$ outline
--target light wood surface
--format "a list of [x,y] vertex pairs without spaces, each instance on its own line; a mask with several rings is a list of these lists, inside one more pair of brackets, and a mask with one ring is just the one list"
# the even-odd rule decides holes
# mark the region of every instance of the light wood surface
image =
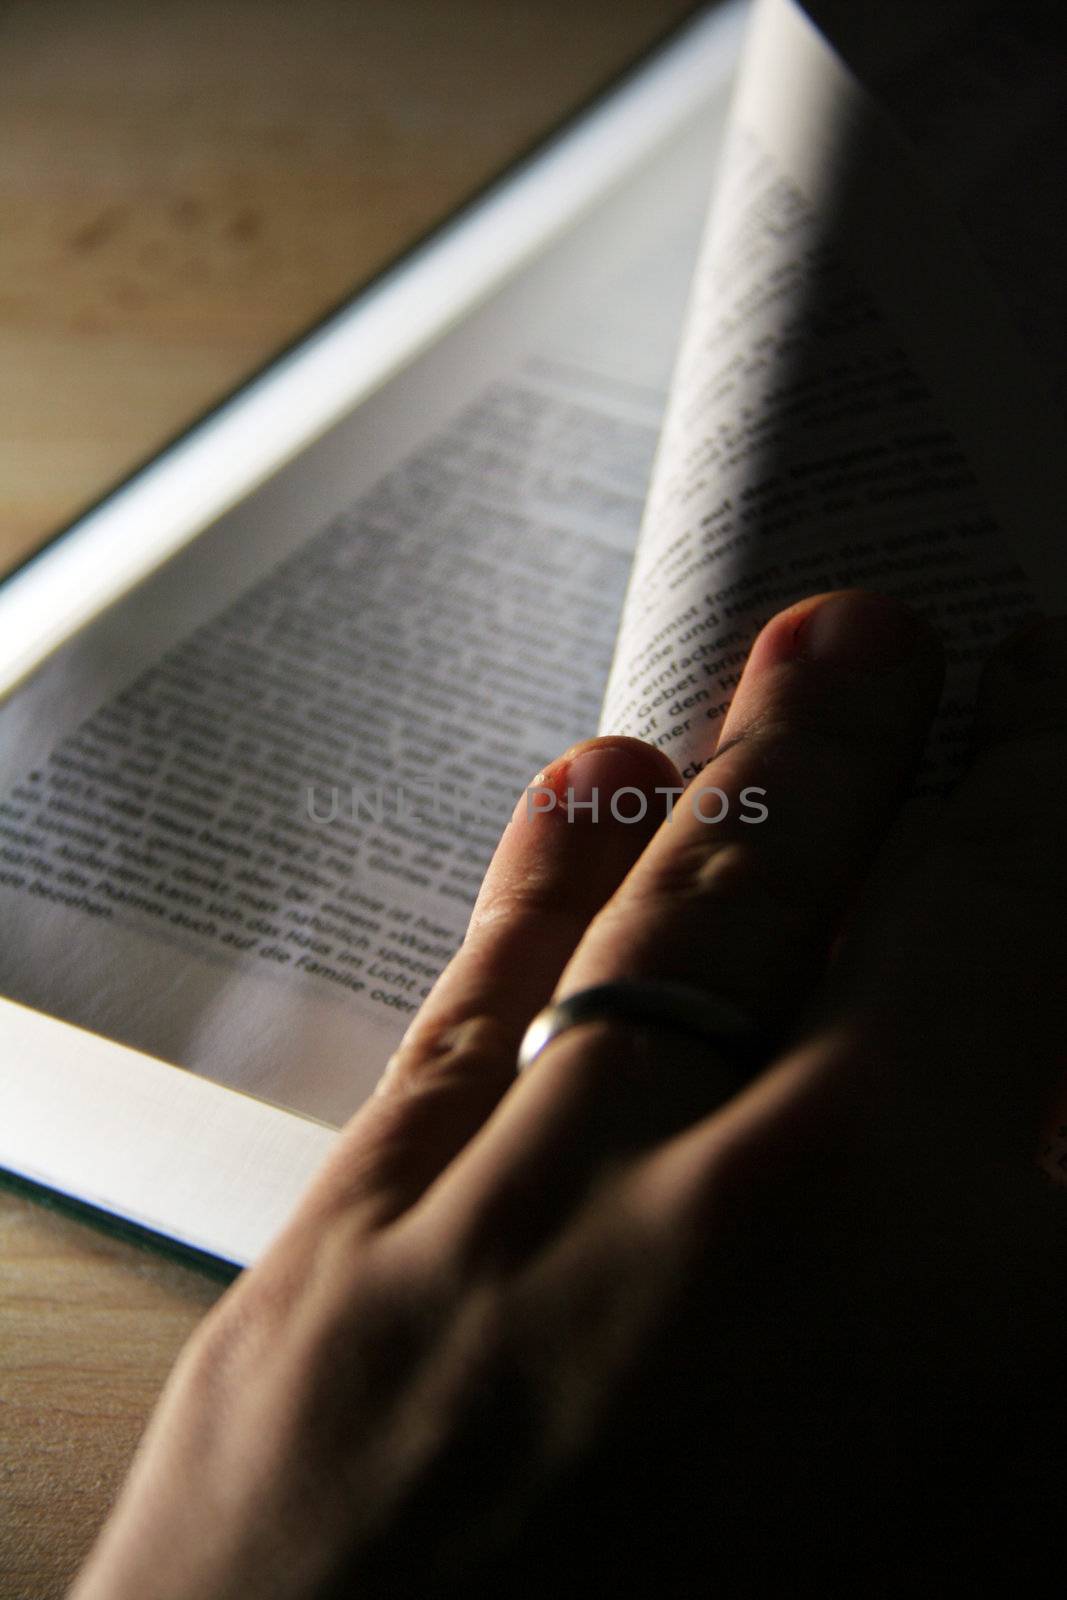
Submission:
[[[52,0],[0,8],[0,568],[8,567],[505,163],[691,6],[682,0],[339,0]],[[215,1279],[0,1187],[0,1598],[46,1600],[61,1595],[112,1498],[160,1385],[186,1335],[222,1289]]]
[[481,183],[687,9],[687,0],[405,0],[53,0],[0,7],[0,550],[0,567],[30,549]]

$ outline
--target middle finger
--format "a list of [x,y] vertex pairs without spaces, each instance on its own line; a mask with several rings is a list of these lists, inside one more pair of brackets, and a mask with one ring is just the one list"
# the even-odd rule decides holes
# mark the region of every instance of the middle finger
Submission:
[[940,641],[912,612],[885,597],[848,591],[801,603],[780,614],[765,627],[754,645],[713,757],[679,801],[671,826],[663,829],[592,925],[560,980],[560,995],[621,977],[668,978],[715,993],[751,1019],[771,1039],[809,994],[846,904],[893,818],[923,747],[942,681]]

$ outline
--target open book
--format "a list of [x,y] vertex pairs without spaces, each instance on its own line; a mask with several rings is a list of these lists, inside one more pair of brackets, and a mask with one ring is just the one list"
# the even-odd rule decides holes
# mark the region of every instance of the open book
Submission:
[[1065,266],[1051,215],[1062,171],[1055,65],[1006,5],[885,6],[858,31],[855,7],[813,7],[838,47],[790,0],[709,7],[582,118],[102,505],[0,592],[0,653],[8,692],[0,711],[0,1166],[217,1256],[248,1262],[274,1234],[341,1123],[371,1091],[411,1015],[459,941],[485,865],[516,798],[548,758],[599,728],[658,741],[689,774],[706,759],[754,632],[779,607],[817,589],[858,584],[899,594],[934,620],[949,644],[950,680],[919,788],[934,793],[957,769],[981,659],[1023,616],[1067,602],[1061,414],[1067,343],[1053,313]]

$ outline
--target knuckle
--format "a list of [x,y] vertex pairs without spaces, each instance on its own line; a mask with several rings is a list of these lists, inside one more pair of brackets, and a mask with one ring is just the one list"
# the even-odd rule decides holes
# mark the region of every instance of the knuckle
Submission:
[[791,766],[801,763],[805,768],[823,770],[826,766],[855,761],[856,749],[880,752],[885,744],[885,722],[872,716],[867,699],[839,693],[827,694],[823,684],[817,692],[792,692],[788,704],[771,709],[756,718],[747,733],[746,742],[754,757],[772,764],[788,759]]
[[471,947],[535,918],[539,924],[567,920],[570,911],[566,894],[562,889],[557,863],[547,854],[543,857],[523,861],[522,870],[494,880],[491,890],[479,900],[472,914],[465,943]]
[[680,904],[699,903],[709,898],[731,899],[746,892],[759,871],[756,853],[752,846],[741,840],[691,835],[678,841],[643,872],[634,875],[625,895],[636,911],[653,913]]
[[474,1080],[482,1082],[500,1077],[506,1064],[509,1079],[513,1074],[514,1044],[513,1032],[498,1018],[487,1012],[468,1014],[444,1012],[417,1021],[400,1047],[389,1062],[379,1088],[382,1095],[405,1097],[464,1087]]
[[[806,1195],[814,1195],[832,1176],[840,1162],[848,1163],[862,1124],[864,1095],[842,1090],[846,1079],[857,1081],[857,1064],[869,1065],[867,1044],[858,1025],[807,1047],[793,1058],[792,1084],[781,1106],[771,1096],[762,1106],[753,1102],[745,1114],[728,1116],[697,1127],[654,1155],[642,1180],[658,1198],[666,1194],[672,1232],[689,1270],[721,1254],[729,1255],[738,1242],[754,1236],[763,1222],[779,1233],[783,1225],[791,1229]],[[835,1085],[831,1102],[824,1089],[832,1079]]]
[[452,1353],[457,1391],[475,1391],[487,1394],[504,1382],[507,1374],[515,1365],[515,1320],[509,1308],[509,1299],[501,1282],[484,1283],[469,1291],[461,1313],[457,1316],[452,1338]]
[[278,1348],[288,1307],[273,1283],[251,1276],[238,1282],[208,1313],[185,1346],[177,1371],[186,1385],[210,1410],[220,1413],[229,1406],[250,1373],[262,1371],[271,1352]]
[[643,882],[635,881],[635,911],[653,919],[680,906],[689,908],[698,915],[706,906],[708,917],[729,918],[731,928],[749,927],[755,932],[770,931],[778,942],[806,937],[813,917],[813,899],[810,884],[793,861],[787,871],[779,867],[770,854],[743,840],[703,842],[700,838],[687,842],[657,865]]
[[711,1133],[685,1149],[677,1142],[655,1149],[630,1175],[638,1206],[668,1220],[661,1249],[672,1253],[676,1272],[690,1277],[697,1267],[712,1260],[733,1231],[743,1227],[751,1190],[757,1179],[754,1165],[744,1147]]
[[341,1218],[296,1243],[283,1260],[274,1255],[247,1274],[208,1316],[188,1346],[175,1375],[199,1446],[207,1453],[252,1449],[264,1475],[291,1479],[293,1464],[299,1462],[302,1481],[329,1486],[351,1439],[343,1419],[360,1416],[362,1445],[384,1446],[409,1473],[419,1470],[422,1430],[405,1428],[410,1388],[434,1363],[456,1317],[455,1285],[446,1283],[425,1251],[406,1249],[395,1239],[352,1256],[350,1234]]

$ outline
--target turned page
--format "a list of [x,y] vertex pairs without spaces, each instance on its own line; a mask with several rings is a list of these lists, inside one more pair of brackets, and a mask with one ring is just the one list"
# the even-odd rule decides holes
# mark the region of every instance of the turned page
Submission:
[[[1063,154],[1054,77],[1036,40],[996,6],[942,8],[938,24],[911,3],[882,7],[863,70],[879,77],[879,105],[792,0],[760,0],[753,19],[602,714],[602,728],[644,736],[667,749],[689,776],[707,759],[754,634],[776,610],[810,592],[853,585],[895,593],[929,617],[946,638],[950,679],[919,790],[938,790],[958,767],[980,663],[994,642],[1029,614],[1067,600],[1060,525],[1064,492],[1061,412],[1067,357],[1048,299],[1063,283],[1063,246],[1043,222]],[[1039,254],[1032,274],[1021,269],[1028,245]],[[828,21],[848,12],[826,4]]]

